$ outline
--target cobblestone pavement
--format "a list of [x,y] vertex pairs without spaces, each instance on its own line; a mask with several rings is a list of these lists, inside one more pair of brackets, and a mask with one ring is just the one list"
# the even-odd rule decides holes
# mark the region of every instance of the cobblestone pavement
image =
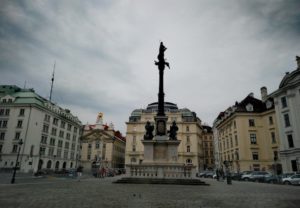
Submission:
[[119,178],[114,177],[112,178],[99,179],[93,178],[84,178],[79,182],[74,179],[47,179],[32,183],[0,184],[0,207],[7,208],[17,207],[44,208],[56,207],[73,208],[103,207],[108,208],[113,207],[120,208],[124,207],[155,208],[215,208],[228,207],[232,208],[239,207],[248,207],[253,208],[258,207],[269,208],[298,208],[300,204],[300,186],[290,186],[245,182],[239,182],[233,181],[233,185],[228,185],[224,182],[220,182],[210,179],[204,179],[211,186],[194,186],[172,185],[124,184],[114,184],[111,182]]

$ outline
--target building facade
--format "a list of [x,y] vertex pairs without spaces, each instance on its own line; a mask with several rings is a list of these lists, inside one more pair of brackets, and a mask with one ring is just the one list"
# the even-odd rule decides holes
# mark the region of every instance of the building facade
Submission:
[[82,145],[81,154],[81,159],[80,164],[84,167],[84,171],[90,171],[95,172],[97,169],[102,167],[107,168],[124,168],[125,160],[125,150],[126,140],[119,131],[115,131],[112,124],[108,126],[101,123],[103,122],[98,120],[95,125],[85,125],[84,128],[83,135],[81,138]]
[[262,170],[280,173],[281,169],[278,160],[280,140],[279,139],[274,106],[272,98],[263,101],[255,98],[252,93],[239,103],[237,102],[225,111],[220,113],[214,122],[214,129],[216,137],[217,150],[219,151],[217,157],[219,161],[219,167],[220,169],[225,161],[230,161],[232,171],[238,172],[248,170]]
[[281,162],[283,167],[284,172],[300,172],[300,57],[296,57],[297,63],[298,64],[297,69],[290,73],[286,73],[280,84],[278,89],[268,96],[275,98],[274,99],[276,113],[276,117],[278,122],[279,132],[281,140],[280,153]]
[[213,132],[211,127],[207,125],[203,125],[203,134],[202,136],[203,140],[203,144],[204,162],[204,169],[214,169],[215,165],[214,154],[214,148],[213,141],[214,143],[213,136]]
[[[6,170],[12,169],[15,165],[17,154],[20,146],[20,154],[18,165],[21,172],[35,172],[42,169],[55,170],[72,168],[76,167],[79,157],[80,147],[81,123],[78,118],[72,115],[68,109],[64,109],[35,93],[33,89],[22,89],[16,86],[6,85],[1,85],[0,90],[0,168]],[[23,143],[21,146],[17,145],[22,138]]]
[[[195,113],[186,108],[178,109],[177,105],[173,103],[165,102],[165,113],[168,118],[167,125],[168,130],[175,120],[179,130],[177,132],[177,139],[181,141],[178,147],[178,162],[183,164],[195,166],[197,171],[205,169],[204,168],[203,143],[202,139],[202,135],[203,129],[201,125],[201,120],[197,117]],[[141,164],[144,159],[144,147],[141,141],[144,139],[146,121],[150,121],[154,125],[154,118],[156,115],[158,108],[158,103],[156,102],[148,105],[146,109],[137,109],[132,112],[128,122],[126,123],[127,127],[126,138],[126,145],[125,164]]]

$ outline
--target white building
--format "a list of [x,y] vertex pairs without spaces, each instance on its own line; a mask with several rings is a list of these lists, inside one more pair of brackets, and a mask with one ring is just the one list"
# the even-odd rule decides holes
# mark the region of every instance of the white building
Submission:
[[285,172],[300,171],[300,57],[296,57],[298,68],[290,73],[286,73],[279,86],[279,89],[269,95],[274,98],[276,114],[277,119],[278,123],[278,127],[281,140],[280,152],[280,156],[284,173]]
[[35,93],[33,89],[22,89],[16,86],[6,85],[0,85],[0,169],[8,170],[14,168],[19,147],[18,144],[22,138],[23,143],[21,146],[18,166],[21,172],[34,172],[41,169],[55,170],[73,168],[77,165],[77,159],[79,159],[80,145],[81,123],[78,118],[72,115],[68,109],[63,109]]

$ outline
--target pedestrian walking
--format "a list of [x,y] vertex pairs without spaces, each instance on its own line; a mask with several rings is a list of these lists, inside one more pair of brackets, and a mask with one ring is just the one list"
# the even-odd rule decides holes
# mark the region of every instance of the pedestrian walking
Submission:
[[81,179],[83,167],[81,166],[80,165],[77,169],[77,179],[80,183],[80,177]]

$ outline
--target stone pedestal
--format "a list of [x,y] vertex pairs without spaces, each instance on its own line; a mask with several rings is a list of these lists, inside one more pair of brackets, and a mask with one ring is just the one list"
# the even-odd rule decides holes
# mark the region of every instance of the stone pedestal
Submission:
[[170,163],[172,164],[177,163],[178,157],[178,153],[177,149],[180,142],[179,140],[166,140],[167,136],[156,136],[154,140],[142,140],[142,142],[144,146],[144,159],[143,164],[150,164]]

